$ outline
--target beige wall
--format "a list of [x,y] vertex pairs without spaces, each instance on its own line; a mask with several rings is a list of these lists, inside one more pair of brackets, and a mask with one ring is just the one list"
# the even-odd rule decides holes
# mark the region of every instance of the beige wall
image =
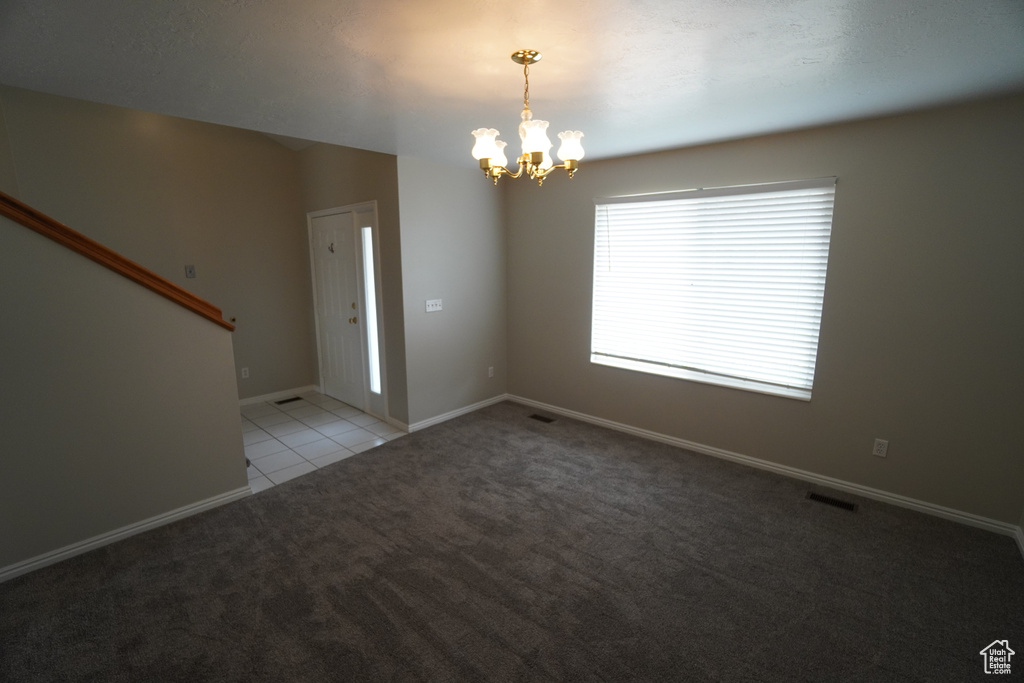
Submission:
[[18,197],[19,193],[7,129],[3,98],[0,96],[0,190],[11,196]]
[[[409,157],[398,157],[399,172],[406,340],[410,425],[501,395],[506,392],[506,302],[505,237],[500,215],[500,192],[481,176],[477,169],[455,168]],[[426,313],[424,303],[429,299],[442,299],[443,311]],[[488,377],[488,367],[494,367],[494,377]]]
[[[8,134],[0,137],[0,188],[220,307],[226,318],[237,318],[234,340],[236,375],[241,399],[315,384],[318,380],[306,218],[307,212],[371,200],[378,202],[389,407],[391,415],[404,422],[408,421],[396,156],[321,144],[295,152],[259,133],[0,86],[0,122]],[[197,278],[184,278],[185,264],[196,265]],[[247,367],[251,377],[242,380],[240,368]]]
[[[326,144],[316,144],[299,152],[303,194],[303,206],[306,213],[377,200],[381,264],[380,282],[384,311],[383,320],[389,415],[408,425],[408,400],[406,380],[402,276],[402,249],[399,220],[397,157],[390,155]],[[315,332],[311,329],[314,345],[311,353],[316,359]]]
[[[0,95],[10,140],[9,164],[17,174],[19,198],[221,308],[226,318],[237,317],[234,345],[239,392],[243,398],[313,384],[317,373],[311,335],[312,315],[305,219],[297,154],[262,135],[241,130],[0,86]],[[184,265],[195,264],[197,278],[185,279]],[[249,367],[250,379],[241,380],[239,368]]]
[[[553,178],[540,189],[529,183],[508,183],[503,196],[509,245],[509,390],[513,394],[630,425],[1014,524],[1024,508],[1024,266],[1024,125],[1024,95],[902,116],[648,155],[585,163],[575,179]],[[826,176],[838,176],[833,232],[813,399],[808,403],[596,366],[589,363],[594,197]],[[875,436],[890,440],[887,459],[870,455]]]
[[0,218],[0,404],[0,432],[3,436],[2,475],[0,479],[0,577],[13,571],[11,566],[174,511],[247,491],[237,392],[232,369],[231,332],[5,218]]

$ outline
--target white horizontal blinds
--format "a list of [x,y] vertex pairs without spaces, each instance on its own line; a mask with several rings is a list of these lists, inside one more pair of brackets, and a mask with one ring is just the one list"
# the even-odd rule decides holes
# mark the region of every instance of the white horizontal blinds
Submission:
[[808,398],[813,379],[827,262],[835,182],[831,179],[740,187],[598,201],[596,223],[592,361],[599,362],[629,361],[626,367],[679,376],[672,368],[727,379],[737,379],[806,391]]

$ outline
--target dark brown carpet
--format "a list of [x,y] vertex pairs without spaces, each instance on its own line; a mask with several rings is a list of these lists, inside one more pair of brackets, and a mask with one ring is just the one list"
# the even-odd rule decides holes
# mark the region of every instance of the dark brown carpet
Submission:
[[1012,539],[841,493],[822,491],[860,504],[853,513],[805,499],[807,484],[562,418],[549,425],[529,419],[531,409],[507,402],[424,430],[247,499],[0,584],[0,679],[7,681],[953,681],[985,680],[979,650],[1003,638],[1019,653],[1010,681],[1024,673],[1024,562]]

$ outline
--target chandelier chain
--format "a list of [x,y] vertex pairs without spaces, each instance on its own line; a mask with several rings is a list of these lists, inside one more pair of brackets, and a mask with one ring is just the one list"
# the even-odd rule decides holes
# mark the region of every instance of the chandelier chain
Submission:
[[529,62],[524,65],[524,78],[525,82],[524,93],[524,108],[529,110],[529,82],[528,78],[529,72]]

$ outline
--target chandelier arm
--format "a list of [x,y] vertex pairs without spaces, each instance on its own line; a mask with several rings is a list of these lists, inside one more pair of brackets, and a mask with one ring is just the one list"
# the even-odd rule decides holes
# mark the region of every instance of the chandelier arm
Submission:
[[518,178],[522,176],[524,172],[524,164],[522,163],[522,159],[517,159],[517,169],[514,173],[509,170],[505,167],[501,167],[505,173],[511,178]]
[[514,173],[510,171],[505,167],[501,167],[505,175],[513,179],[521,177],[523,173],[524,169],[521,164]]
[[578,163],[572,160],[571,160],[564,163],[551,166],[545,169],[535,166],[531,169],[530,174],[531,178],[535,179],[538,177],[545,177],[557,169],[563,169],[569,172],[570,178],[578,168]]
[[491,178],[496,186],[498,180],[503,176],[507,176],[514,179],[522,176],[525,170],[527,173],[529,169],[520,162],[515,172],[510,171],[507,167],[503,166],[484,165],[488,160],[482,160],[481,168],[483,168],[485,177]]
[[504,166],[500,166],[492,164],[490,159],[484,158],[479,161],[480,168],[484,171],[486,176],[498,175],[496,176],[507,175],[513,178],[517,178],[521,176],[523,172],[523,167],[522,159],[517,159],[520,168],[514,173]]

